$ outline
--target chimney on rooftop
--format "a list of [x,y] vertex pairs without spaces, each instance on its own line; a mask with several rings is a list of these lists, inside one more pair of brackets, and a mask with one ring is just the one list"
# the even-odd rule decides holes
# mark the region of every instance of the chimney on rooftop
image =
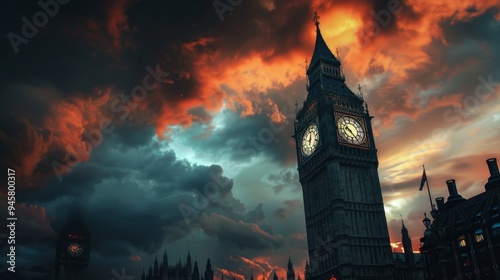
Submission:
[[488,179],[488,181],[485,186],[486,191],[492,190],[500,187],[500,174],[496,158],[491,158],[486,160],[490,174],[490,176]]
[[458,194],[458,193],[455,180],[453,179],[451,179],[446,181],[450,197],[451,196],[459,195]]
[[449,193],[450,195],[447,200],[445,204],[445,209],[449,209],[462,202],[466,200],[459,194],[458,193],[456,183],[454,179],[451,179],[446,181],[448,188]]
[[439,212],[443,212],[445,209],[445,204],[444,197],[439,197],[435,199],[437,204],[437,207]]

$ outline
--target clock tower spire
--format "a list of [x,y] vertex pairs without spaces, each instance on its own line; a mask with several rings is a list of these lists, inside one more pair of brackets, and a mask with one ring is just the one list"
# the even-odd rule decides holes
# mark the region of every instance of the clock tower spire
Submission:
[[299,179],[302,186],[306,221],[308,248],[310,263],[307,280],[330,279],[332,274],[341,279],[392,279],[392,255],[378,172],[378,161],[371,123],[372,118],[365,107],[363,98],[352,91],[346,86],[340,60],[331,52],[322,35],[319,25],[319,16],[315,13],[316,37],[314,51],[306,72],[307,78],[307,95],[302,107],[297,111],[294,132],[298,164]]

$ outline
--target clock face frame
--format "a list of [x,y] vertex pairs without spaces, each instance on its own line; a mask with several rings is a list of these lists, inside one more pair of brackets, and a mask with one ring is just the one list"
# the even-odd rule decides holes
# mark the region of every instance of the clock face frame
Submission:
[[346,115],[339,115],[337,123],[338,131],[340,136],[343,141],[349,144],[357,145],[361,145],[366,144],[366,133],[361,121],[354,117]]
[[69,255],[73,257],[77,257],[81,255],[83,252],[83,245],[82,245],[78,243],[72,243],[67,246],[67,251]]
[[315,150],[318,145],[319,141],[319,133],[318,128],[316,124],[310,124],[307,128],[303,135],[301,143],[301,147],[302,153],[306,156],[308,156],[312,154]]

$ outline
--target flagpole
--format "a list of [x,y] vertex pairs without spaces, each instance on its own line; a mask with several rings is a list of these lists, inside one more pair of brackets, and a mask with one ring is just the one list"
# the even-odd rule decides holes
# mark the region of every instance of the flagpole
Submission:
[[[430,202],[431,210],[434,210],[434,205],[433,207],[432,199],[429,186],[428,182],[428,178],[426,174],[426,182],[429,198]],[[423,165],[424,173],[425,171],[425,166]]]

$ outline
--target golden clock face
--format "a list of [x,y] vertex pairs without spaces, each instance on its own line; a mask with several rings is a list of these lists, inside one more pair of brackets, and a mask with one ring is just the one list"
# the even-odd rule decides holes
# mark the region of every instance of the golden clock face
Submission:
[[351,144],[359,145],[365,141],[366,134],[363,127],[359,121],[352,117],[347,116],[343,116],[338,119],[338,128],[340,135],[342,139]]
[[316,148],[319,142],[319,137],[318,128],[315,124],[311,124],[306,130],[303,135],[302,142],[302,153],[307,156],[312,154]]
[[83,246],[77,243],[70,243],[72,244],[68,245],[67,250],[70,256],[77,257],[81,255],[83,251]]

